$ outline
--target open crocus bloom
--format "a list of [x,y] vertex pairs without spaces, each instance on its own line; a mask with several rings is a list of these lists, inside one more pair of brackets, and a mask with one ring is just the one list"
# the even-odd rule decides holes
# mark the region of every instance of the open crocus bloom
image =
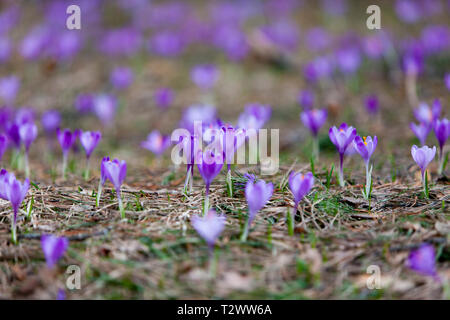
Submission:
[[226,220],[225,216],[220,216],[216,214],[215,210],[211,209],[206,215],[202,217],[198,216],[193,216],[191,220],[192,225],[197,232],[206,242],[211,252],[214,248],[215,242],[222,232],[225,226],[225,222]]
[[48,268],[53,268],[61,257],[63,256],[68,247],[69,242],[67,238],[63,237],[58,237],[51,235],[41,235],[41,246],[44,253],[45,258]]
[[426,125],[430,125],[440,116],[441,108],[441,104],[440,102],[437,98],[433,103],[432,108],[431,108],[425,103],[421,103],[418,108],[417,107],[414,111],[414,115],[419,122],[424,124]]
[[414,160],[420,168],[422,173],[422,177],[424,178],[424,173],[430,162],[434,159],[436,152],[436,147],[430,148],[428,146],[424,146],[420,148],[419,148],[415,145],[413,145],[411,149],[411,153]]
[[370,137],[371,136],[361,138],[360,136],[356,136],[354,140],[354,145],[355,149],[361,156],[366,164],[367,166],[370,159],[371,157],[376,148],[377,144],[377,136],[374,136],[374,138]]
[[127,165],[125,161],[123,160],[113,159],[115,160],[111,161],[101,162],[104,167],[105,174],[106,176],[111,182],[114,186],[116,190],[120,190],[120,188],[122,184],[125,179],[127,171]]
[[357,132],[353,127],[349,127],[346,123],[342,123],[338,129],[334,126],[329,129],[329,137],[332,142],[335,146],[339,154],[340,159],[340,163],[339,180],[340,186],[344,186],[343,168],[344,156],[348,150],[349,146],[353,146],[352,142],[356,136]]
[[292,172],[289,177],[289,187],[294,197],[295,208],[294,209],[296,212],[298,204],[303,198],[305,196],[309,193],[314,184],[314,175],[310,172],[304,175],[300,173],[296,173]]
[[90,132],[92,131],[85,131],[81,133],[80,137],[80,141],[86,153],[86,157],[89,158],[101,139],[102,136],[100,131]]
[[167,148],[171,145],[171,141],[169,136],[162,136],[158,130],[154,130],[148,135],[146,140],[142,142],[141,143],[141,147],[146,149],[152,152],[157,156],[161,156]]
[[421,123],[418,125],[414,124],[416,123],[411,122],[410,124],[410,128],[419,140],[420,141],[421,145],[425,145],[427,137],[431,129],[432,128],[428,125],[427,124]]

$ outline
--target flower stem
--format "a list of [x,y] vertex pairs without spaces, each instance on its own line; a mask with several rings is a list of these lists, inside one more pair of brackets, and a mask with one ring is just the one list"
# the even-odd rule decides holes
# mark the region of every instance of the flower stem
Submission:
[[126,217],[125,218],[125,213],[122,199],[120,193],[120,189],[117,190],[117,195],[119,207],[120,212],[121,216],[121,219],[125,219]]
[[68,157],[67,153],[64,153],[63,156],[62,173],[62,175],[64,180],[66,179],[66,175],[67,167]]
[[188,193],[188,185],[190,182],[190,178],[191,172],[190,168],[188,168],[186,173],[186,177],[183,190],[183,193],[186,194]]
[[340,162],[339,179],[339,183],[341,187],[344,187],[345,185],[345,183],[343,171],[343,165],[344,155],[343,153],[339,155],[340,157]]
[[16,224],[17,220],[17,209],[14,209],[13,215],[13,219],[11,227],[11,235],[13,244],[17,244],[17,234],[16,230],[17,226]]
[[204,206],[204,214],[202,215],[206,216],[208,212],[209,206],[209,184],[207,184],[206,187],[205,197]]
[[233,196],[233,188],[231,176],[231,170],[228,170],[227,174],[227,178],[226,180],[228,193],[230,198],[234,197]]
[[25,165],[25,172],[26,178],[29,178],[30,177],[30,173],[29,160],[28,152],[26,149],[24,157]]
[[86,168],[84,174],[84,179],[87,181],[89,179],[90,171],[90,160],[91,159],[87,158],[86,163]]
[[298,204],[297,202],[292,210],[292,211],[288,209],[287,216],[288,228],[288,232],[289,236],[293,236],[294,234],[294,225],[295,215],[297,208]]
[[438,175],[441,175],[443,173],[444,165],[444,154],[443,149],[444,148],[440,147],[439,156],[439,160]]
[[365,199],[369,199],[370,195],[371,183],[371,174],[369,170],[369,162],[367,162],[366,165],[366,180],[365,191],[364,196],[365,194]]
[[317,136],[313,136],[313,155],[316,161],[320,160],[319,159],[319,141]]
[[102,192],[102,187],[103,187],[101,179],[100,179],[99,183],[98,190],[96,197],[96,207],[98,207]]

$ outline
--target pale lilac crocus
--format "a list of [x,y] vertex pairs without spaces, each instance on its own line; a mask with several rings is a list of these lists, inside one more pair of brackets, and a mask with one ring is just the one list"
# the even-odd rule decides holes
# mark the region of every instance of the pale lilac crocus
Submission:
[[211,257],[213,252],[215,243],[225,227],[226,217],[222,215],[217,215],[216,211],[211,208],[206,215],[201,217],[196,215],[192,217],[191,222],[192,225],[197,232],[206,242],[208,246]]
[[15,178],[14,174],[6,172],[7,171],[3,169],[0,174],[0,197],[10,201],[13,211],[12,226],[11,224],[12,241],[15,245],[17,242],[17,235],[16,231],[17,225],[17,215],[21,204],[25,198],[28,192],[30,182],[28,178],[22,183]]
[[262,180],[256,182],[253,180],[248,180],[245,187],[245,195],[248,206],[249,214],[247,222],[243,233],[241,237],[241,241],[246,241],[251,223],[259,210],[260,210],[264,207],[271,197],[273,193],[274,187],[271,182],[267,183]]
[[127,163],[123,160],[114,159],[113,161],[108,161],[103,164],[106,176],[111,182],[114,186],[116,192],[119,205],[119,209],[121,214],[121,218],[125,220],[125,213],[123,204],[121,196],[121,186],[126,178],[127,168]]
[[371,157],[377,146],[377,136],[371,137],[370,136],[361,138],[360,136],[356,136],[354,140],[354,147],[356,151],[360,154],[363,159],[365,163],[366,171],[366,181],[365,192],[363,192],[365,198],[369,200],[371,185],[372,184],[371,175],[373,166],[369,166]]
[[364,101],[367,112],[372,115],[377,113],[379,108],[379,102],[378,98],[375,94],[371,94],[371,95],[366,96]]
[[61,120],[61,115],[59,111],[55,110],[49,110],[45,112],[44,112],[41,117],[41,123],[44,130],[48,136],[53,136],[56,132],[57,128],[60,126]]
[[100,177],[98,189],[96,197],[96,207],[98,207],[102,192],[102,190],[107,178],[105,168],[105,163],[109,162],[110,160],[110,158],[108,157],[104,157],[101,162],[101,177]]
[[205,216],[208,211],[209,207],[209,192],[210,186],[215,177],[219,174],[223,166],[223,154],[219,153],[215,155],[210,150],[203,152],[200,150],[198,150],[195,159],[200,173],[205,183],[206,188],[205,194],[204,213]]
[[411,154],[414,160],[420,168],[421,170],[422,180],[425,196],[426,194],[426,187],[425,172],[430,162],[434,159],[436,152],[436,147],[430,148],[428,146],[424,146],[420,148],[419,148],[415,145],[413,145],[411,149]]
[[0,96],[3,100],[3,102],[10,105],[14,104],[17,95],[20,88],[20,81],[18,77],[13,75],[12,76],[4,77],[0,79]]
[[154,95],[154,99],[155,103],[159,108],[164,110],[170,107],[170,106],[173,102],[174,98],[174,93],[172,89],[168,88],[160,88],[155,91]]
[[440,102],[437,98],[433,102],[431,109],[428,104],[424,103],[420,103],[419,107],[413,110],[414,115],[419,122],[424,124],[428,126],[431,126],[435,120],[439,118],[441,111],[442,107]]
[[418,125],[413,122],[410,123],[410,128],[416,136],[420,142],[423,147],[426,143],[426,140],[431,129],[431,126],[422,122],[418,124]]
[[194,67],[191,71],[191,79],[200,89],[204,90],[208,90],[213,88],[219,77],[219,70],[215,65],[211,64],[202,64]]
[[62,174],[64,180],[66,177],[66,173],[68,158],[68,154],[70,150],[73,146],[76,140],[76,136],[75,132],[73,133],[68,129],[66,129],[62,130],[58,128],[57,131],[57,137],[62,150],[63,156]]
[[424,243],[420,247],[416,249],[411,251],[409,255],[406,263],[409,268],[414,271],[420,274],[433,277],[435,280],[439,280],[439,277],[437,273],[436,266],[436,256],[434,247],[430,244]]
[[329,137],[331,141],[335,146],[339,154],[340,162],[339,179],[339,183],[342,188],[345,184],[343,172],[343,168],[344,156],[348,148],[352,143],[357,134],[356,130],[351,126],[349,127],[346,123],[342,123],[338,129],[334,126],[329,129]]
[[444,169],[444,146],[447,140],[450,135],[450,121],[446,118],[442,118],[444,119],[437,119],[434,124],[434,132],[439,144],[439,165],[438,174],[442,174],[442,173]]
[[320,129],[326,121],[327,117],[327,111],[324,109],[314,109],[312,110],[305,111],[301,113],[300,117],[303,123],[310,131],[313,137],[313,154],[316,160],[319,158],[319,147],[318,134]]
[[288,212],[288,216],[289,234],[293,236],[293,224],[296,212],[297,212],[299,202],[309,193],[314,184],[314,178],[313,173],[309,172],[305,174],[297,173],[292,172],[289,177],[289,187],[294,197],[294,206],[292,214]]
[[32,143],[36,138],[38,133],[38,131],[37,127],[34,123],[30,122],[31,123],[25,123],[20,125],[19,128],[19,133],[21,141],[25,148],[25,167],[26,177],[28,178],[30,177],[29,158],[29,150]]
[[79,138],[82,145],[86,153],[86,164],[85,177],[86,181],[89,177],[90,163],[90,158],[92,153],[97,146],[102,136],[100,131],[90,132],[92,131],[85,131],[80,134]]
[[130,68],[126,67],[117,67],[111,72],[110,77],[110,81],[114,88],[121,90],[128,88],[132,83],[134,79],[134,75],[132,70]]
[[59,237],[51,235],[41,235],[41,246],[46,262],[48,268],[53,269],[57,263],[65,253],[67,249],[69,244],[69,240],[65,237]]
[[110,94],[103,93],[96,96],[93,101],[93,105],[94,111],[99,120],[101,121],[104,126],[111,126],[114,120],[115,115],[117,107],[117,101],[116,97]]
[[311,91],[306,89],[304,90],[303,90],[299,93],[297,101],[304,110],[308,110],[312,108],[314,104],[315,98],[314,93]]
[[158,130],[154,130],[149,134],[148,135],[146,140],[141,142],[141,147],[146,149],[150,151],[156,155],[158,157],[160,157],[169,146],[170,148],[171,142],[170,137],[168,136],[162,135]]

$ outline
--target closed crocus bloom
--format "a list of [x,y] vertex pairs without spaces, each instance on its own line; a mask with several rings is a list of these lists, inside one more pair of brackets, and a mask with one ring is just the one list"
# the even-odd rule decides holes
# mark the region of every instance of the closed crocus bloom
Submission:
[[304,110],[308,110],[312,108],[314,104],[315,98],[314,94],[312,91],[308,90],[303,90],[299,93],[297,101]]
[[126,67],[117,67],[111,72],[110,79],[111,84],[117,89],[125,89],[131,85],[134,79],[134,75],[132,70],[130,68]]
[[116,190],[119,205],[119,209],[121,214],[121,218],[125,220],[125,214],[122,200],[121,196],[120,189],[126,177],[127,169],[127,163],[123,160],[115,159],[112,161],[107,161],[103,163],[104,169],[106,176],[111,182]]
[[94,110],[94,104],[95,96],[92,94],[86,93],[82,93],[77,96],[74,104],[76,109],[81,113],[86,113],[90,112]]
[[294,209],[296,210],[299,202],[309,193],[314,184],[314,178],[312,173],[310,172],[304,175],[300,173],[296,173],[292,172],[289,177],[289,187],[291,191],[294,196],[294,201],[295,205]]
[[262,209],[266,204],[272,196],[274,187],[271,182],[267,183],[262,180],[256,182],[253,180],[248,180],[245,187],[245,196],[248,204],[249,216],[243,233],[241,238],[242,242],[246,240],[250,226],[252,222],[258,211]]
[[361,156],[366,164],[367,165],[370,160],[371,157],[376,148],[377,144],[377,136],[374,136],[374,138],[370,137],[371,136],[361,138],[360,136],[356,136],[354,140],[354,145],[355,149]]
[[61,115],[59,111],[55,110],[49,110],[42,114],[41,118],[41,122],[42,126],[47,134],[51,135],[55,134],[57,129],[60,125],[61,121]]
[[64,237],[58,237],[51,235],[41,235],[41,247],[44,254],[47,266],[50,269],[54,268],[54,267],[67,250],[69,243],[68,239]]
[[343,166],[344,156],[350,145],[354,145],[352,143],[357,134],[356,129],[350,126],[350,128],[346,123],[342,123],[338,129],[334,126],[329,129],[329,137],[332,142],[335,146],[339,154],[340,162],[339,180],[340,186],[344,187],[345,183],[343,173]]
[[158,130],[154,130],[148,135],[146,140],[142,142],[141,143],[141,147],[146,149],[154,153],[158,157],[162,155],[167,148],[171,145],[171,141],[169,136],[162,136]]
[[411,251],[408,257],[407,262],[408,267],[418,273],[429,276],[433,277],[437,280],[438,278],[435,261],[436,261],[436,256],[434,247],[430,244],[424,243],[417,249]]
[[8,145],[8,143],[6,135],[0,134],[0,161],[1,161],[6,150]]
[[62,174],[64,179],[65,179],[66,175],[67,162],[68,158],[68,154],[70,150],[74,144],[76,140],[76,134],[71,132],[69,129],[60,130],[58,127],[57,132],[57,137],[62,150],[63,156]]
[[19,78],[13,75],[11,76],[5,77],[0,79],[0,96],[5,103],[8,104],[13,104],[20,88],[20,82]]
[[20,138],[25,147],[26,152],[28,152],[31,145],[34,140],[36,139],[38,131],[37,126],[33,123],[24,123],[19,126],[19,132]]
[[430,148],[428,146],[424,146],[420,148],[419,148],[415,145],[413,145],[411,149],[411,153],[414,160],[420,168],[422,172],[422,176],[423,176],[425,171],[429,164],[434,158],[436,153],[436,147]]
[[369,114],[376,114],[379,108],[379,102],[378,97],[374,94],[370,94],[372,95],[368,95],[365,99],[365,105],[366,109]]
[[209,248],[211,253],[218,238],[223,231],[225,224],[226,220],[225,216],[217,215],[214,209],[210,209],[206,215],[202,217],[198,216],[193,216],[191,220],[192,225],[197,232],[206,242]]
[[214,179],[220,172],[223,166],[223,155],[222,153],[215,155],[210,151],[201,152],[203,151],[197,151],[196,157],[195,159],[200,173],[205,183],[206,188],[205,197],[204,214],[206,215],[209,205],[209,189],[211,183]]
[[17,217],[18,212],[21,204],[25,198],[28,192],[29,186],[29,179],[27,179],[22,183],[14,177],[15,176],[11,174],[6,177],[4,181],[6,182],[4,187],[5,189],[5,194],[7,198],[11,203],[13,210],[12,228],[11,226],[12,234],[12,239],[13,243],[17,243],[16,227]]
[[203,126],[204,126],[217,122],[217,111],[215,107],[211,105],[203,104],[195,104],[190,106],[185,110],[184,110],[182,118],[180,122],[179,126],[188,130],[192,133],[194,133],[194,122],[201,122]]
[[326,120],[327,116],[327,111],[324,109],[312,109],[314,110],[306,111],[301,113],[301,119],[303,123],[311,132],[314,137],[316,137],[317,136],[320,129],[322,127]]
[[17,151],[20,151],[20,144],[21,142],[19,130],[20,126],[15,122],[9,122],[7,125],[6,131],[8,138],[8,143],[16,148]]
[[435,99],[433,103],[431,108],[425,103],[421,103],[418,108],[417,108],[413,111],[416,118],[419,122],[424,124],[427,125],[432,125],[432,124],[440,115],[442,106],[439,100]]
[[157,106],[162,109],[167,109],[173,103],[174,97],[174,93],[172,89],[168,88],[161,88],[157,90],[156,90],[154,94],[154,100]]
[[270,119],[271,115],[271,107],[267,105],[263,105],[258,103],[246,104],[243,114],[242,112],[238,119],[238,127],[248,130],[251,129],[258,130],[262,128],[266,122]]
[[219,71],[215,65],[211,64],[202,64],[194,67],[191,72],[191,78],[194,83],[201,89],[206,90],[210,89],[214,86],[217,81],[219,77]]
[[106,126],[111,125],[114,119],[116,111],[117,105],[117,99],[113,95],[107,94],[100,94],[95,97],[94,102],[94,109],[95,113],[100,121]]
[[419,140],[422,146],[425,145],[427,137],[431,129],[432,128],[428,125],[423,123],[419,123],[418,125],[412,122],[410,124],[410,128]]
[[92,131],[85,131],[80,134],[80,141],[86,153],[86,157],[89,158],[101,139],[102,136],[100,131],[90,132]]
[[110,158],[108,157],[104,157],[101,162],[101,179],[100,177],[99,184],[96,199],[96,206],[98,207],[102,192],[102,189],[106,181],[107,177],[106,175],[105,164],[106,163],[110,161]]
[[450,135],[450,122],[448,119],[444,118],[442,119],[437,119],[434,124],[434,132],[439,144],[439,160],[440,164],[439,165],[438,174],[442,174],[444,167],[444,151],[443,153],[444,146],[447,140]]

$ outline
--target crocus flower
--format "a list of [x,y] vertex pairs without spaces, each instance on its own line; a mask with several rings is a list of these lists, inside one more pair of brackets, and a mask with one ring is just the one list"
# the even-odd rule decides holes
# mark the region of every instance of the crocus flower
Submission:
[[411,122],[410,124],[410,128],[419,140],[422,146],[426,144],[426,140],[431,128],[430,126],[424,123],[419,123],[419,125],[414,124],[416,123]]
[[41,244],[42,250],[44,254],[47,266],[50,269],[54,268],[60,258],[63,256],[67,249],[69,244],[69,240],[64,237],[59,237],[51,235],[41,235]]
[[13,243],[17,243],[16,225],[17,221],[17,215],[21,204],[25,198],[28,192],[29,186],[29,179],[27,179],[22,183],[16,179],[14,175],[9,173],[5,173],[0,180],[0,184],[4,184],[4,192],[7,200],[9,200],[13,209],[13,216],[11,229],[12,235],[12,239]]
[[96,202],[96,207],[98,207],[102,192],[102,189],[106,181],[107,177],[106,178],[105,163],[106,163],[110,161],[110,158],[108,157],[104,157],[101,162],[101,177],[99,181],[98,192],[97,191]]
[[25,147],[25,166],[26,176],[28,179],[30,175],[29,162],[29,150],[32,143],[35,139],[36,139],[38,130],[36,125],[33,123],[24,123],[19,126],[19,133],[21,141]]
[[163,56],[168,57],[173,57],[177,56],[182,53],[185,47],[184,41],[179,33],[165,30],[166,31],[161,31],[154,35],[150,40],[148,44],[148,50],[152,53]]
[[114,95],[106,94],[100,94],[95,97],[93,104],[95,113],[103,125],[107,126],[111,125],[114,119],[116,111],[117,105],[117,100]]
[[13,75],[11,76],[5,77],[0,79],[0,96],[6,104],[13,104],[15,100],[20,87],[20,82],[19,78]]
[[370,94],[372,95],[368,95],[365,99],[365,105],[366,109],[369,114],[376,114],[379,108],[379,102],[378,97],[374,94]]
[[212,88],[218,80],[219,76],[219,71],[215,65],[211,64],[202,64],[194,67],[191,71],[191,79],[200,89],[204,90],[208,90]]
[[66,171],[68,158],[68,154],[70,150],[74,144],[76,140],[76,136],[74,132],[73,134],[68,128],[61,131],[58,127],[57,132],[57,137],[60,145],[62,149],[63,156],[63,160],[62,173],[64,180],[66,176]]
[[3,134],[0,134],[0,161],[1,161],[5,152],[7,148],[8,144],[7,136]]
[[92,94],[86,93],[82,93],[77,96],[75,100],[74,105],[78,112],[85,114],[94,110],[94,102],[95,96]]
[[413,111],[416,118],[419,122],[424,124],[428,126],[431,126],[436,119],[439,118],[441,110],[441,104],[440,102],[437,98],[433,103],[432,108],[431,108],[425,103],[421,103],[418,108],[417,108]]
[[92,153],[98,144],[101,139],[102,136],[100,131],[90,132],[92,131],[85,131],[80,134],[80,141],[86,153],[87,163],[85,174],[85,178],[88,179],[89,175],[89,160]]
[[436,260],[434,247],[430,244],[424,243],[417,249],[411,251],[408,257],[407,262],[408,267],[418,273],[425,275],[430,276],[436,279],[438,279],[436,268],[435,260]]
[[444,146],[447,140],[450,135],[450,122],[448,119],[444,118],[442,119],[437,119],[434,124],[434,132],[439,144],[439,163],[440,163],[439,167],[438,174],[442,174],[442,173],[444,169]]
[[369,168],[370,159],[377,146],[377,136],[371,137],[370,136],[361,138],[360,136],[356,136],[354,140],[354,147],[356,151],[360,154],[363,159],[365,163],[366,171],[366,182],[365,191],[364,195],[367,200],[370,196],[371,182],[371,177],[372,167]]
[[210,251],[210,255],[213,252],[215,243],[217,239],[220,235],[224,229],[226,220],[225,216],[219,215],[216,214],[215,210],[211,209],[205,216],[201,217],[196,215],[192,217],[191,221],[192,225],[197,232],[206,242]]
[[20,152],[20,146],[21,142],[19,130],[19,124],[18,124],[14,121],[15,122],[11,122],[7,123],[6,131],[8,138],[8,143],[13,145],[18,153]]
[[448,73],[445,75],[445,79],[444,80],[446,88],[450,91],[450,73]]
[[314,94],[312,91],[308,90],[304,89],[306,90],[303,90],[299,93],[297,101],[304,110],[308,110],[312,108],[314,104],[315,98]]
[[211,105],[203,104],[195,104],[188,107],[183,113],[183,115],[179,125],[183,128],[187,129],[192,133],[194,133],[194,122],[201,122],[203,127],[205,127],[210,124],[217,122],[217,111],[215,107]]
[[48,136],[55,134],[57,129],[60,125],[61,121],[61,115],[59,111],[55,110],[49,110],[42,114],[41,118],[41,122],[42,126],[47,134]]
[[158,157],[160,157],[164,152],[171,144],[171,141],[169,136],[162,136],[158,130],[154,130],[148,135],[146,140],[142,142],[141,143],[141,147],[146,149],[152,152]]
[[313,154],[317,160],[319,156],[318,133],[325,122],[327,117],[327,110],[323,109],[318,110],[314,109],[312,110],[305,111],[301,113],[300,117],[304,125],[310,130],[313,137]]
[[214,155],[211,151],[207,151],[203,152],[199,150],[196,155],[196,159],[195,159],[197,163],[198,169],[204,181],[206,186],[204,210],[204,214],[208,213],[209,201],[209,189],[211,183],[214,179],[220,172],[223,166],[223,155],[221,154]]
[[289,177],[289,187],[294,197],[294,208],[292,213],[288,212],[288,227],[289,233],[292,237],[294,231],[293,224],[295,216],[298,206],[299,202],[309,193],[314,184],[314,179],[313,175],[310,171],[305,175],[300,173],[296,173],[292,172]]
[[113,161],[108,161],[103,163],[106,176],[112,183],[116,191],[122,220],[125,219],[125,213],[121,196],[121,193],[120,189],[125,179],[127,171],[127,163],[123,160],[114,159]]
[[345,184],[343,173],[343,168],[344,156],[347,149],[352,143],[357,134],[356,130],[351,126],[349,127],[346,123],[342,123],[338,129],[334,126],[329,129],[329,137],[331,141],[335,146],[339,154],[340,160],[339,182],[342,188]]
[[414,160],[420,168],[421,169],[423,188],[424,186],[424,193],[427,194],[426,188],[425,173],[426,169],[430,162],[434,159],[436,152],[436,147],[430,148],[428,146],[424,146],[420,148],[419,148],[415,145],[413,145],[411,149],[411,153]]
[[166,109],[173,103],[174,97],[174,93],[172,89],[168,88],[161,88],[157,90],[156,90],[154,94],[154,100],[157,106],[162,109]]
[[263,105],[258,103],[252,103],[246,105],[243,113],[241,113],[238,119],[238,127],[248,130],[251,129],[258,130],[262,128],[266,122],[270,119],[271,115],[271,107],[267,105]]
[[118,89],[120,90],[125,89],[131,85],[134,79],[134,75],[132,70],[130,68],[124,67],[116,67],[111,73],[110,77],[110,81],[114,88]]
[[249,216],[245,228],[244,232],[242,235],[241,240],[244,241],[246,240],[250,226],[252,222],[258,211],[262,209],[266,204],[272,196],[274,187],[271,182],[267,183],[262,180],[256,182],[253,180],[248,180],[246,184],[245,191],[245,196],[248,204]]

